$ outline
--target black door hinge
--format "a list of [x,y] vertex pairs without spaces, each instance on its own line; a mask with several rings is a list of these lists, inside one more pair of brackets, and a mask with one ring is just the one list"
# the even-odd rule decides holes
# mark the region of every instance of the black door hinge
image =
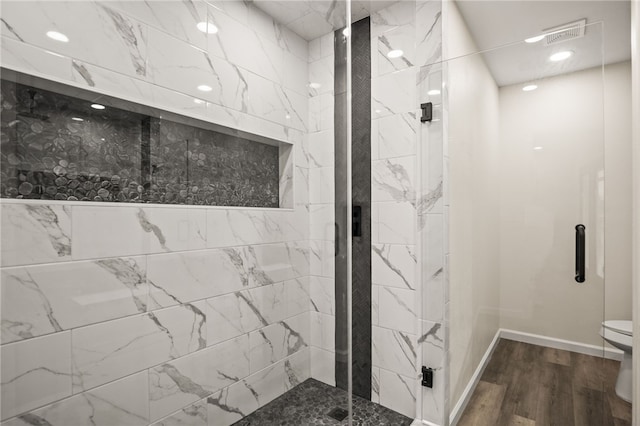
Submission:
[[422,366],[422,386],[430,388],[434,387],[433,386],[433,371],[435,371],[431,368],[427,368],[426,366]]

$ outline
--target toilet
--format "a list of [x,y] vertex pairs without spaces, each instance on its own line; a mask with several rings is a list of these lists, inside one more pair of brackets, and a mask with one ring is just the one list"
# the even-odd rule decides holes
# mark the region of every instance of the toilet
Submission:
[[600,330],[600,334],[606,342],[623,351],[623,358],[620,367],[615,387],[616,393],[620,398],[630,403],[632,399],[632,321],[622,320],[611,320],[603,322]]

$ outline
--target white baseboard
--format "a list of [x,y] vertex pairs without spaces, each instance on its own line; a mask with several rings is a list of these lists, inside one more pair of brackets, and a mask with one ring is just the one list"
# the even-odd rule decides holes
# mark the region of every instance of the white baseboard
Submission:
[[621,361],[623,356],[623,352],[613,348],[608,348],[601,346],[593,345],[572,341],[523,332],[505,329],[500,329],[500,337],[509,340],[538,345],[558,349],[609,359]]
[[496,333],[492,341],[487,349],[469,382],[458,401],[454,407],[449,417],[450,426],[455,426],[459,420],[475,389],[501,336],[501,330],[499,329]]
[[[505,329],[499,329],[496,333],[463,393],[450,414],[450,425],[455,426],[459,420],[477,385],[500,338],[563,350],[620,361],[622,360],[623,352],[613,348],[605,348],[598,346],[523,332]],[[413,423],[417,426],[422,423]]]
[[411,426],[440,426],[436,424],[428,421],[426,420],[422,420],[416,419],[412,422]]

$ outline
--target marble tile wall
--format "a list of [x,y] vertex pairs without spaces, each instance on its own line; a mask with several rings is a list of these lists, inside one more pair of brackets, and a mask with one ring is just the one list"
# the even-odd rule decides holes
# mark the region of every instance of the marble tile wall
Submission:
[[[324,164],[322,149],[309,150],[308,124],[311,116],[317,117],[313,134],[320,141],[332,124],[330,93],[309,93],[309,44],[244,2],[197,1],[183,2],[4,2],[1,45],[3,67],[254,133],[292,144],[292,155],[279,158],[281,171],[293,163],[292,172],[282,178],[290,209],[254,209],[168,206],[115,206],[73,202],[4,200],[0,203],[2,323],[1,344],[2,425],[50,424],[61,425],[116,424],[120,425],[231,424],[312,375],[329,377],[331,347],[322,340],[330,331],[311,327],[310,314],[331,316],[330,288],[323,280],[332,280],[333,232],[326,229],[331,220],[323,209],[331,195],[318,190],[310,197],[310,164]],[[220,32],[207,36],[194,28],[200,20],[215,23]],[[49,29],[66,33],[69,43],[56,42],[43,35]],[[322,185],[325,172],[314,172],[313,185]],[[199,83],[211,86],[209,93],[196,90]],[[317,103],[318,110],[310,115],[308,107]]]
[[[372,281],[373,289],[373,377],[372,384],[374,400],[407,416],[420,418],[436,424],[445,424],[447,385],[444,350],[446,345],[444,305],[445,274],[444,265],[444,237],[442,123],[442,99],[431,90],[441,89],[442,77],[431,64],[441,60],[442,43],[441,16],[442,1],[438,0],[401,1],[372,14],[372,191],[373,213]],[[423,364],[436,369],[435,387],[429,390],[420,386],[420,369]],[[421,124],[419,103],[434,102],[437,118],[431,123]],[[393,50],[402,50],[402,56],[392,59],[386,55]]]
[[[416,238],[417,151],[419,123],[417,118],[415,88],[416,75],[415,56],[415,37],[416,27],[415,2],[409,1],[394,4],[373,14],[371,18],[372,132],[371,142],[372,162],[372,275],[373,307],[372,311],[373,385],[372,400],[412,418],[416,416],[417,338],[418,307],[415,302],[418,288],[416,246],[418,242]],[[403,57],[392,59],[387,56],[388,51],[397,49],[403,50]]]
[[332,32],[309,42],[309,131],[305,140],[305,160],[308,165],[309,197],[309,227],[311,265],[310,270],[309,285],[311,300],[310,313],[311,345],[311,377],[333,386],[336,386],[335,369],[335,345],[336,309],[334,245],[335,232],[334,223],[335,208],[334,157],[334,33]]

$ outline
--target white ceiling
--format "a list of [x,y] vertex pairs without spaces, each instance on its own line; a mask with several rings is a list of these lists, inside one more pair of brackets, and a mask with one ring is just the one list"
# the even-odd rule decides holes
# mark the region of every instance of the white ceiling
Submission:
[[[480,51],[495,49],[482,55],[499,86],[514,84],[593,67],[606,63],[614,63],[630,59],[630,0],[457,0],[456,3]],[[311,40],[345,26],[345,0],[250,0],[258,7],[305,39]],[[588,21],[585,37],[550,46],[544,46],[543,42],[528,44],[521,42],[526,38],[543,33],[547,29],[584,18]],[[352,23],[396,2],[392,0],[352,0]],[[560,50],[571,50],[575,53],[571,58],[560,63],[553,63],[548,60],[549,55]],[[496,49],[507,44],[511,46]]]
[[[588,19],[585,37],[545,47],[542,41],[533,44],[521,43],[484,53],[485,60],[499,86],[525,82],[554,75],[576,71],[610,63],[614,63],[630,59],[630,2],[613,0],[605,1],[506,1],[462,0],[456,2],[461,13],[480,51],[487,50],[543,33],[547,29],[584,18]],[[550,62],[548,58],[551,54],[561,50],[570,50],[575,53],[570,59],[557,63]],[[595,24],[601,21],[605,24]]]
[[[256,6],[271,16],[277,21],[286,26],[305,39],[309,41],[345,26],[346,4],[345,0],[251,0]],[[357,21],[396,2],[398,0],[352,0],[351,4],[352,12],[352,22]]]

